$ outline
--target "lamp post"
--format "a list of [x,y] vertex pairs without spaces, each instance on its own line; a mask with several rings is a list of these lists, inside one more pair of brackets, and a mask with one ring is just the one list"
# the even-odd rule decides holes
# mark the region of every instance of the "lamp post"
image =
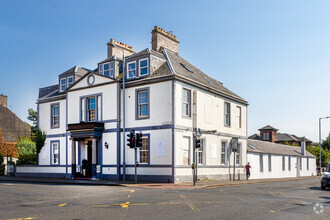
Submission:
[[110,44],[114,47],[116,47],[122,51],[123,55],[122,60],[123,58],[123,181],[127,180],[126,179],[126,172],[125,149],[125,54],[124,50],[123,50],[119,47],[118,47],[113,43]]
[[321,171],[321,119],[326,119],[330,118],[330,116],[325,117],[319,118],[319,148],[320,152],[319,157],[319,165]]

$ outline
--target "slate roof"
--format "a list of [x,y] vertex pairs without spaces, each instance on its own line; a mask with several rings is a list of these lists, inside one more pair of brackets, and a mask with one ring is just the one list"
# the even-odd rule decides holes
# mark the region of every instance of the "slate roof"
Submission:
[[42,88],[39,89],[39,94],[38,98],[41,98],[57,90],[58,90],[58,84],[56,85],[54,85]]
[[[299,147],[290,146],[286,145],[278,144],[266,141],[254,140],[248,139],[247,142],[248,148],[247,146],[247,151],[253,153],[275,154],[278,155],[298,156],[303,156],[301,153],[301,148]],[[310,153],[306,151],[306,156],[309,157],[316,157]]]
[[66,71],[60,74],[59,76],[60,78],[63,74],[64,75],[68,74],[73,73],[78,76],[82,76],[88,72],[93,71],[86,68],[78,66],[75,66]]
[[262,128],[258,129],[259,131],[264,130],[273,130],[277,131],[279,130],[269,125],[268,125]]
[[291,134],[283,133],[277,133],[277,137],[276,141],[279,142],[291,141],[302,142],[304,139],[307,142],[313,142],[307,138],[303,137],[299,137],[295,135]]
[[261,138],[259,134],[254,134],[248,137],[248,139],[262,140],[261,139]]

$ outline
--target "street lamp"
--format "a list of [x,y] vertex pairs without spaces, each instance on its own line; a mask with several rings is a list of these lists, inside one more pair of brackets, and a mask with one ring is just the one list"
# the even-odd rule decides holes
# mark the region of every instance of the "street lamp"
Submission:
[[125,142],[125,57],[124,53],[125,54],[124,50],[123,50],[119,47],[118,47],[113,43],[110,44],[114,47],[116,47],[122,51],[123,55],[122,59],[123,59],[123,92],[123,181],[127,180],[126,179],[126,170],[125,153],[125,147],[126,149]]
[[326,119],[330,118],[330,116],[325,117],[319,118],[319,148],[320,152],[319,157],[319,165],[321,171],[321,119]]

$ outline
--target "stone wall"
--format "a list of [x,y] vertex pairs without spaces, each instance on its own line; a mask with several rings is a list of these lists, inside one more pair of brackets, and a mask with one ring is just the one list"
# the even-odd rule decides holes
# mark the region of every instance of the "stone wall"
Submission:
[[2,131],[0,129],[0,152],[3,157],[7,157],[5,156],[10,155],[14,158],[18,158],[17,142],[4,142]]

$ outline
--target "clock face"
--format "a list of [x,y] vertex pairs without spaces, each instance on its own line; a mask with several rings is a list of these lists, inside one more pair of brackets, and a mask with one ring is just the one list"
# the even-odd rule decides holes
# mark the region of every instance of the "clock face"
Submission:
[[95,76],[93,75],[89,75],[87,79],[87,82],[89,86],[93,85],[95,81]]

